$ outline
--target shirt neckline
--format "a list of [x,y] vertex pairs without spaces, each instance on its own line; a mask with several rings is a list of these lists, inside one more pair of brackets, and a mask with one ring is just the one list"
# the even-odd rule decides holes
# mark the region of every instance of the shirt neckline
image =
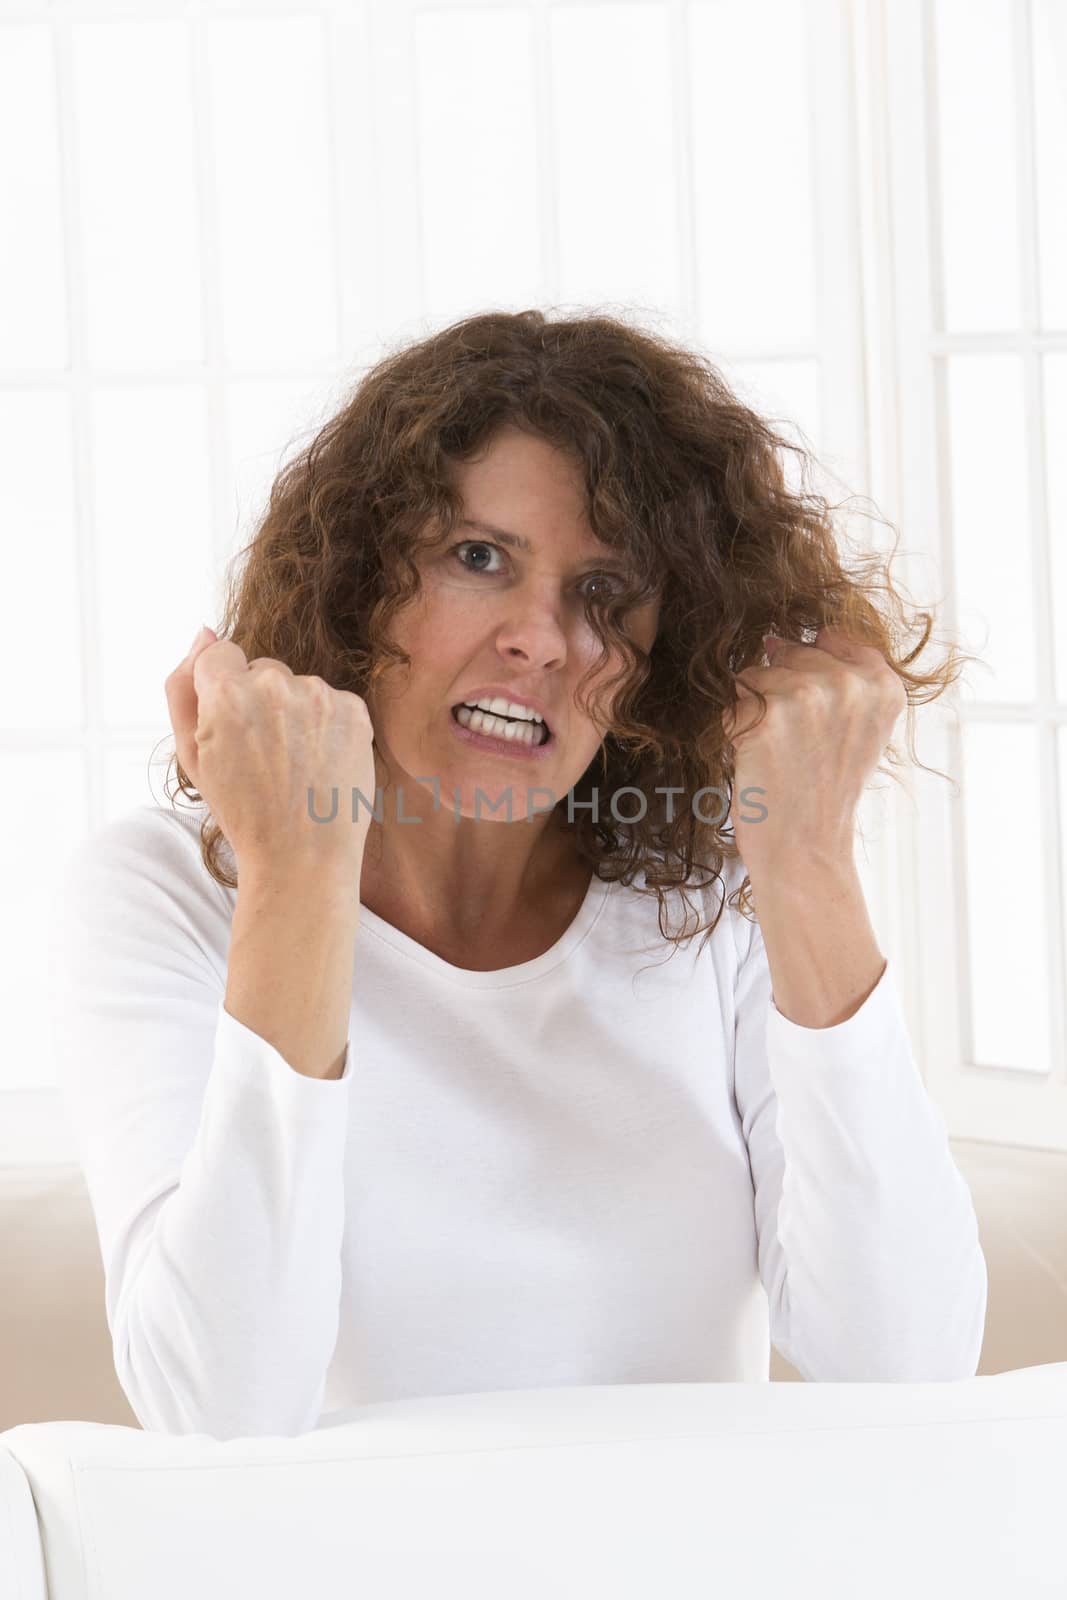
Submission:
[[508,967],[487,971],[468,970],[451,964],[360,903],[360,928],[441,978],[458,986],[474,989],[492,989],[521,984],[543,976],[560,965],[592,931],[605,905],[615,880],[601,880],[594,872],[576,916],[553,945],[537,957]]

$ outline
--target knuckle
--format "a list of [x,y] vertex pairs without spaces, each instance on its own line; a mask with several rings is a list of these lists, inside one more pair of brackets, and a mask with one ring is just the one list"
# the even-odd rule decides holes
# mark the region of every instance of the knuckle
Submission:
[[823,694],[821,686],[812,679],[802,678],[797,683],[795,691],[798,701],[805,706],[812,707],[822,704]]
[[253,683],[266,695],[277,698],[283,697],[288,691],[291,679],[287,671],[283,670],[280,663],[264,662],[263,667],[253,675]]
[[210,687],[209,694],[213,703],[223,708],[241,703],[244,693],[244,683],[238,676],[227,676],[213,682]]

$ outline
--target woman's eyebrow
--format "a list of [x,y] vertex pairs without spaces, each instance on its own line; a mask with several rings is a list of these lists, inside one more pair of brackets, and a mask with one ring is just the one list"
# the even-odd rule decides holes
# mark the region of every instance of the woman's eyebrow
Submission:
[[[496,538],[502,543],[533,554],[533,546],[525,537],[509,532],[482,520],[471,518],[463,518],[457,526],[473,529]],[[593,555],[585,558],[587,562],[607,566],[614,566],[624,571],[626,567],[625,561],[609,552],[602,555]]]
[[496,537],[503,543],[523,550],[529,553],[533,553],[533,546],[525,537],[514,534],[481,520],[470,518],[463,518],[459,526],[471,528]]

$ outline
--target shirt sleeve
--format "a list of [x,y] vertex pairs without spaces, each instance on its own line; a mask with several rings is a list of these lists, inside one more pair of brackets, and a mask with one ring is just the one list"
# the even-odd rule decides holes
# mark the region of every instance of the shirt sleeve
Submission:
[[50,945],[52,1034],[57,1078],[93,1206],[104,1269],[106,1310],[117,1377],[143,1428],[170,1433],[207,1433],[219,1438],[301,1433],[316,1426],[338,1329],[344,1213],[343,1164],[352,1063],[348,1042],[341,1078],[318,1080],[298,1073],[276,1049],[224,1008],[231,900],[200,861],[198,831],[178,816],[147,805],[89,835],[69,858],[52,906]]
[[807,1381],[937,1381],[973,1377],[981,1356],[987,1300],[987,1272],[970,1191],[950,1155],[945,1121],[924,1087],[914,1059],[891,961],[866,1001],[845,1022],[819,1029],[802,1026],[780,1014],[773,1001],[770,971],[761,929],[741,918],[753,932],[735,984],[735,1097],[752,1171],[760,1276],[769,1301],[772,1342]]

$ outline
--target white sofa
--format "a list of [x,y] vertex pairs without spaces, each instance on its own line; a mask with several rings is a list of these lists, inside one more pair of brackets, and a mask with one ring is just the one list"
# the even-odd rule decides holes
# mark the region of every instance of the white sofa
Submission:
[[7,1600],[287,1600],[293,1595],[370,1600],[686,1600],[777,1600],[786,1595],[837,1600],[1047,1600],[1067,1594],[1067,1540],[1063,1538],[1067,1445],[1067,1361],[951,1384],[649,1384],[471,1394],[382,1403],[333,1414],[304,1436],[221,1441],[84,1422],[25,1423],[0,1434],[0,1594]]

